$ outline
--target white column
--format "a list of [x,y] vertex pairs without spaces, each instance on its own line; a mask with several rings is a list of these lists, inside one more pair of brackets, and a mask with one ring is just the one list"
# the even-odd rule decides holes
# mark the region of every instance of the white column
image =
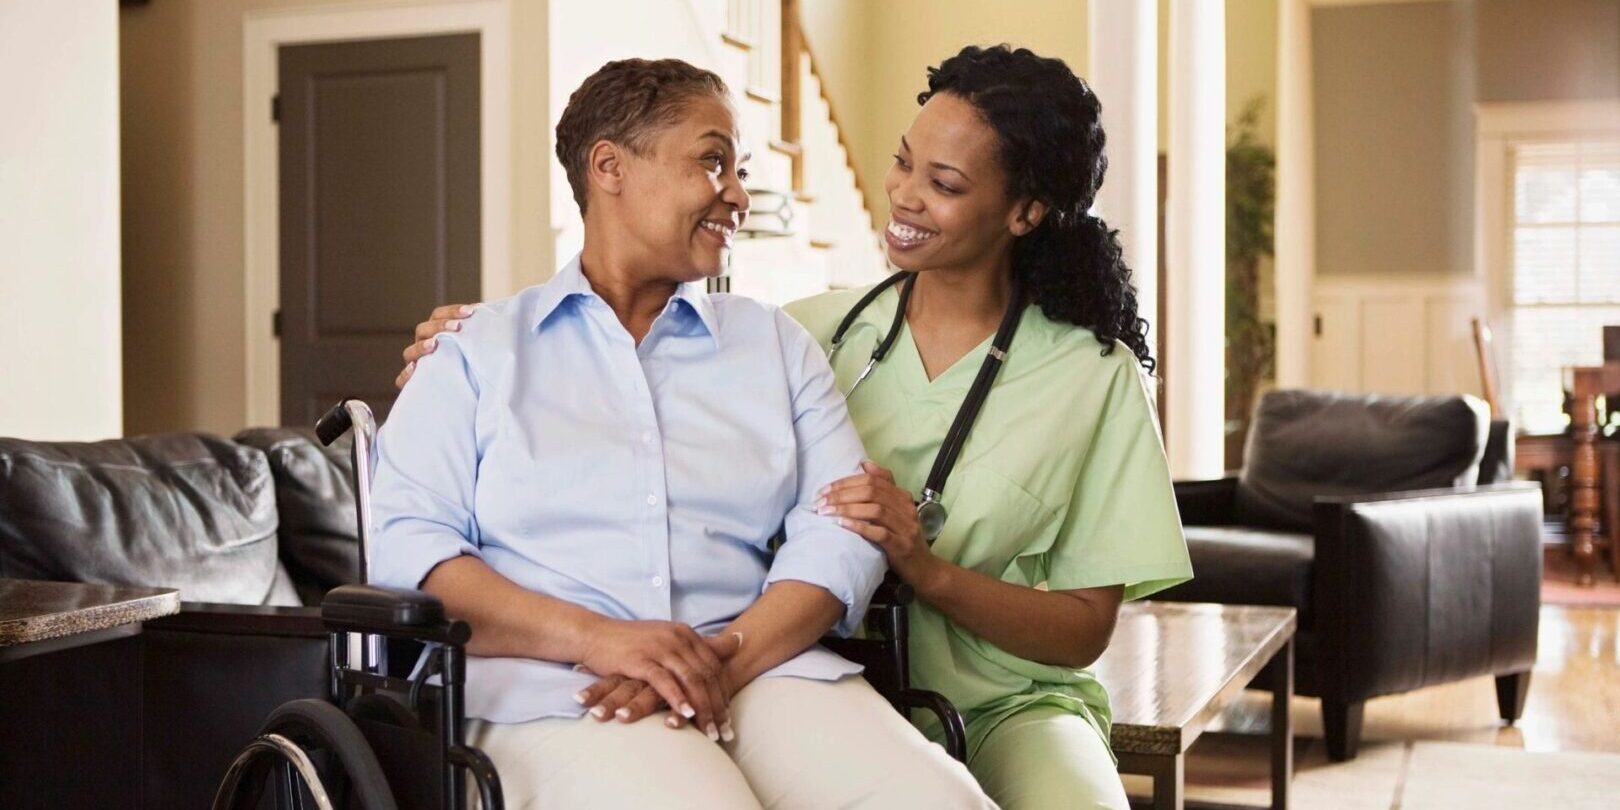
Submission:
[[1275,214],[1276,375],[1278,388],[1296,388],[1310,385],[1310,354],[1315,335],[1311,296],[1314,273],[1314,142],[1310,10],[1310,0],[1280,0],[1278,26],[1277,190]]
[[1219,477],[1224,472],[1225,120],[1225,45],[1224,0],[1173,0],[1169,5],[1169,127],[1166,229],[1167,298],[1166,351],[1166,443],[1172,474],[1179,478]]
[[1138,293],[1138,311],[1150,324],[1148,346],[1156,346],[1158,329],[1157,316],[1157,154],[1158,148],[1157,3],[1138,0],[1092,0],[1089,12],[1089,67],[1085,77],[1102,103],[1109,167],[1092,211],[1119,231],[1126,263],[1133,271]]

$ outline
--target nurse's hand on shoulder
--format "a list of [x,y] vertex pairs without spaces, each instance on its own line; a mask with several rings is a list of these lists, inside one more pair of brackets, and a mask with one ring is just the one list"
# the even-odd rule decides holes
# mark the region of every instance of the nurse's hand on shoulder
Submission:
[[900,578],[919,588],[937,574],[946,563],[933,555],[922,534],[911,493],[897,485],[891,472],[870,461],[862,462],[863,473],[836,480],[823,489],[816,504],[817,514],[836,516],[840,524],[877,546],[884,552],[890,567]]
[[395,381],[396,388],[403,388],[414,372],[417,360],[433,352],[437,345],[436,337],[439,333],[460,331],[463,320],[471,315],[475,309],[474,305],[451,304],[435,308],[427,319],[416,326],[413,341],[402,353],[405,364]]

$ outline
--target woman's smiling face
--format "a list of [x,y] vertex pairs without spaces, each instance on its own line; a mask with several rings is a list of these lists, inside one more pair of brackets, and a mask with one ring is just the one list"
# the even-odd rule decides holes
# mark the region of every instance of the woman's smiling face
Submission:
[[748,214],[749,198],[742,184],[748,173],[742,166],[748,156],[740,153],[740,139],[735,112],[727,101],[716,96],[689,100],[679,120],[657,131],[641,154],[624,150],[624,200],[628,231],[646,254],[674,279],[689,281],[721,274],[736,231]]
[[1020,204],[1008,198],[1007,179],[996,157],[999,144],[995,133],[970,103],[950,93],[938,93],[921,108],[903,139],[884,183],[891,207],[891,220],[884,233],[890,261],[900,269],[910,271],[971,268],[994,262],[1009,247],[1016,234],[1012,231]]

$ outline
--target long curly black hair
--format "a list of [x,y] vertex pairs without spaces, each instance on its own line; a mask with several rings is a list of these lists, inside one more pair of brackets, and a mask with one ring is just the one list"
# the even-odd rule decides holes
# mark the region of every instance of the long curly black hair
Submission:
[[1020,275],[1034,302],[1051,319],[1089,328],[1103,344],[1103,355],[1111,352],[1116,339],[1127,345],[1151,374],[1157,367],[1146,339],[1148,324],[1140,315],[1130,268],[1124,262],[1117,232],[1089,212],[1107,168],[1100,102],[1089,86],[1059,59],[1042,57],[1026,49],[1001,45],[990,47],[969,46],[928,71],[928,90],[917,95],[920,106],[937,93],[948,93],[972,104],[999,137],[999,163],[1007,174],[1009,195],[1042,201],[1049,210],[1039,226],[1013,243],[1013,272]]

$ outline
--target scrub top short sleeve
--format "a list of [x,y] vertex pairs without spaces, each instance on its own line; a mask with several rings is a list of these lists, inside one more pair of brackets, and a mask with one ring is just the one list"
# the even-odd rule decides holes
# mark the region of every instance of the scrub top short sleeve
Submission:
[[1141,598],[1191,578],[1188,556],[1147,376],[1122,344],[1109,356],[1113,370],[1103,412],[1080,467],[1068,508],[1047,557],[1047,585],[1055,591],[1123,584],[1125,600]]

